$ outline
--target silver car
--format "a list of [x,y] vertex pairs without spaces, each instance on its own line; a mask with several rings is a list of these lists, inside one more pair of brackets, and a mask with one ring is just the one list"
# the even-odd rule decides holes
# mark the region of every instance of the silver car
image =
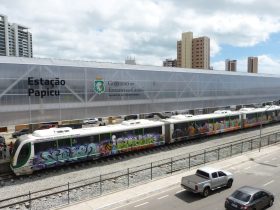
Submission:
[[271,193],[265,190],[248,186],[243,186],[235,191],[232,195],[227,198],[226,199],[225,204],[225,208],[228,210],[260,210],[265,209],[268,207],[272,206],[274,201],[274,195]]
[[91,118],[83,120],[83,123],[86,124],[94,124],[98,123],[98,119],[96,118]]

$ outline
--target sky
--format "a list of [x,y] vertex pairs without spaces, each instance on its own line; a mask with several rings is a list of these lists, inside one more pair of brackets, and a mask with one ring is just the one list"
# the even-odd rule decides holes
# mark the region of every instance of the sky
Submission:
[[259,59],[259,72],[267,74],[280,74],[280,0],[132,0],[20,0],[0,0],[0,14],[7,15],[9,23],[17,23],[28,27],[33,36],[33,57],[41,57],[77,60],[87,60],[103,62],[123,63],[126,57],[135,58],[137,64],[162,66],[162,61],[168,58],[176,59],[176,42],[181,39],[182,32],[192,31],[195,37],[208,36],[210,40],[211,66],[216,70],[225,70],[225,59],[237,59],[237,71],[247,72],[247,57],[256,55]]

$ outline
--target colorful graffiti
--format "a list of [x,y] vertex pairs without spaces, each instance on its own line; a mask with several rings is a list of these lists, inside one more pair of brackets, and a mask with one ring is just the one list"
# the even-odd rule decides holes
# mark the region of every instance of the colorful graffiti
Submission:
[[116,139],[117,144],[116,146],[118,151],[121,152],[125,152],[137,150],[146,148],[151,147],[157,146],[163,144],[164,144],[164,139],[162,135],[156,134],[148,134],[144,135],[132,136],[128,136],[125,138],[120,138]]
[[36,154],[35,155],[32,162],[34,170],[38,169],[37,170],[50,167],[68,162],[73,162],[78,161],[84,159],[102,156],[107,156],[125,152],[137,150],[160,145],[164,143],[164,136],[157,134],[148,134],[144,135],[130,135],[118,138],[112,134],[112,138],[107,140],[103,140],[100,144],[91,143],[91,144],[78,145],[71,147],[66,147],[55,149],[51,149],[47,151],[43,151]]
[[182,125],[174,125],[174,131],[172,135],[172,137],[175,141],[179,141],[185,139],[204,136],[206,135],[210,135],[222,132],[239,129],[241,125],[241,122],[239,118],[235,118],[237,119],[227,120],[223,120],[207,123],[209,122],[197,122],[199,123],[194,122]]
[[233,130],[240,128],[241,124],[241,122],[239,118],[231,120],[226,120],[216,121],[215,123],[211,123],[212,125],[211,127],[214,129],[209,130],[210,134],[214,134],[228,131]]
[[52,149],[35,154],[33,161],[34,170],[35,169],[40,169],[50,167],[61,164],[65,162],[68,162],[77,161],[81,159],[84,159],[98,155],[99,151],[99,145],[92,143],[91,144],[85,145],[78,145],[71,147]]
[[127,152],[129,151],[133,151],[150,147],[158,146],[159,145],[164,144],[164,136],[157,134],[136,135],[131,135],[123,136],[118,138],[113,134],[111,138],[113,140],[106,140],[100,143],[100,155],[102,156],[113,155],[119,153]]
[[280,112],[278,111],[275,111],[271,112],[265,112],[249,114],[246,115],[246,119],[244,119],[244,126],[245,128],[250,127],[256,126],[262,124],[260,123],[265,124],[274,121],[279,121],[280,119]]
[[244,121],[244,126],[245,128],[259,125],[262,123],[268,123],[266,122],[272,121],[272,116],[270,115],[267,116],[265,113],[256,113],[252,114],[248,114],[246,115],[246,119]]

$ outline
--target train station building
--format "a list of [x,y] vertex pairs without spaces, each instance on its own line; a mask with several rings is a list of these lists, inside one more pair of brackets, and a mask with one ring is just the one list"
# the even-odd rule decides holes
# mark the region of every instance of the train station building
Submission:
[[162,67],[105,63],[66,60],[46,59],[24,58],[0,56],[0,102],[1,106],[0,113],[0,126],[14,125],[19,124],[58,121],[96,117],[121,116],[144,113],[165,112],[177,110],[184,110],[245,104],[260,103],[267,101],[279,100],[280,96],[280,76],[220,71]]

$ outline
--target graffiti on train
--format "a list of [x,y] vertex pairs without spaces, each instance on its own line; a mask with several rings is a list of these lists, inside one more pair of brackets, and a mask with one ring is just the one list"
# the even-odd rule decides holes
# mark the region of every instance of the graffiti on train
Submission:
[[90,157],[94,157],[96,153],[97,154],[98,154],[99,148],[98,144],[91,143],[91,144],[72,146],[74,147],[68,147],[53,149],[49,149],[48,151],[44,151],[37,154],[35,156],[33,160],[33,166],[36,168],[44,168],[49,166],[53,166],[55,164],[63,163],[67,161],[71,162],[72,161],[77,161],[80,159],[84,159]]
[[117,138],[115,135],[112,135],[111,139],[105,140],[99,143],[92,143],[80,145],[77,145],[70,147],[53,148],[46,151],[38,152],[40,153],[35,154],[32,165],[33,165],[34,169],[41,169],[61,164],[67,162],[75,162],[80,160],[102,156],[107,156],[129,151],[132,151],[160,145],[164,143],[164,136],[157,134],[148,134],[144,135],[140,135],[136,136],[134,135],[122,137]]

